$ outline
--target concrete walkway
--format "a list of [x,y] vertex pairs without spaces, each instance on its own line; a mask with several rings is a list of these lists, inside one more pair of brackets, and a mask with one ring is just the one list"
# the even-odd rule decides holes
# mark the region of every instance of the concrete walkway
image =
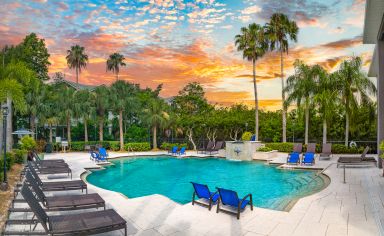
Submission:
[[[128,221],[128,235],[248,235],[338,235],[383,235],[384,213],[384,206],[383,202],[384,196],[382,170],[373,167],[369,168],[346,168],[346,184],[343,183],[343,168],[336,169],[336,165],[331,165],[325,172],[331,179],[330,185],[322,191],[299,200],[289,212],[277,211],[255,207],[254,211],[246,210],[238,221],[235,216],[222,213],[217,214],[214,207],[212,211],[208,211],[207,208],[189,204],[181,205],[161,195],[154,195],[130,199],[118,193],[98,188],[89,183],[89,192],[97,192],[107,201],[107,208],[113,208]],[[86,153],[60,153],[45,155],[46,159],[64,158],[72,169],[74,178],[79,178],[86,168],[98,168]],[[335,158],[330,161],[317,161],[317,167],[325,167],[335,162]],[[132,154],[111,153],[111,157],[134,155]],[[104,235],[121,235],[124,233],[117,231]],[[156,153],[145,152],[147,153],[135,153],[135,155],[148,155]]]

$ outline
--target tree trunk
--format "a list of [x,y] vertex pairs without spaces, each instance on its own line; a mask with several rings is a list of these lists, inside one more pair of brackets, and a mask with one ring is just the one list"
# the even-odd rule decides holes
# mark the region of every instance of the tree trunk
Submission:
[[87,121],[86,117],[82,118],[84,119],[84,141],[87,142],[88,142],[88,132],[87,125]]
[[253,79],[254,89],[255,107],[255,134],[256,138],[255,141],[258,141],[259,137],[259,118],[258,114],[259,110],[258,101],[257,84],[256,79],[256,64],[255,66],[256,61],[254,59],[253,62]]
[[124,149],[124,144],[123,129],[123,112],[121,109],[119,112],[119,127],[120,143],[120,150],[123,151]]
[[157,149],[157,127],[155,126],[153,126],[153,149]]
[[346,119],[345,134],[345,146],[348,146],[349,138],[349,115],[347,111],[346,113]]
[[306,107],[305,110],[305,144],[308,144],[308,138],[309,134],[308,136],[309,130],[309,107]]
[[35,133],[33,136],[32,134],[33,139],[36,135],[37,137],[37,134],[35,132],[35,115],[31,114],[30,119],[30,127],[31,131]]
[[76,80],[77,86],[79,83],[79,78],[78,67],[76,67]]
[[187,131],[187,135],[189,139],[190,142],[192,143],[194,151],[195,151],[197,150],[196,145],[193,139],[193,133],[192,128],[189,128]]
[[53,137],[52,124],[49,124],[49,141],[52,145],[53,141]]
[[99,141],[103,141],[103,133],[104,119],[102,118],[100,118],[99,123]]
[[[4,116],[0,115],[0,153],[2,152],[3,148],[3,117]],[[0,104],[0,105],[4,105],[2,104]]]
[[13,113],[12,100],[11,98],[7,98],[8,115],[7,118],[7,141],[6,139],[7,146],[6,148],[7,152],[11,151],[13,144],[13,134],[12,136],[13,128]]
[[323,119],[323,144],[326,144],[327,142],[327,123],[326,119]]
[[119,73],[117,71],[116,76],[116,81],[120,80],[119,79]]
[[71,141],[71,121],[70,116],[67,116],[66,120],[67,124],[67,140],[69,144]]
[[284,50],[280,49],[281,63],[281,75],[282,93],[282,141],[285,142],[286,142],[286,113],[287,113],[285,105],[285,94],[284,89],[285,87],[284,82],[284,78],[283,61],[283,51]]

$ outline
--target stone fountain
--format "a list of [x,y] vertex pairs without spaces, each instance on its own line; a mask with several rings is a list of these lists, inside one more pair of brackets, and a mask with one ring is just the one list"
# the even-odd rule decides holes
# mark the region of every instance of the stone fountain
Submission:
[[259,141],[226,141],[226,155],[225,155],[227,159],[238,160],[242,160],[249,161],[253,160],[253,159],[256,154],[256,150],[264,145]]

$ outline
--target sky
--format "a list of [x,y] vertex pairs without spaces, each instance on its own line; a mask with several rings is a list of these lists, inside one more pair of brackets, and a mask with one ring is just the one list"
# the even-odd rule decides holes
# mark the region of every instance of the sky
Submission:
[[[287,77],[293,73],[293,63],[297,58],[308,64],[319,64],[331,72],[337,69],[341,61],[351,56],[362,56],[365,72],[369,68],[374,45],[362,45],[362,39],[365,5],[365,0],[186,0],[117,0],[113,1],[89,0],[69,0],[65,1],[47,0],[0,0],[0,46],[20,43],[27,34],[34,32],[44,39],[50,54],[50,62],[49,73],[64,72],[67,80],[75,81],[75,71],[68,68],[65,58],[68,49],[73,45],[78,44],[84,46],[90,62],[80,75],[80,83],[89,85],[110,84],[115,81],[115,76],[106,70],[106,60],[110,54],[117,52],[125,55],[127,67],[122,67],[119,78],[142,86],[154,88],[163,83],[162,97],[175,96],[188,82],[199,82],[204,86],[209,102],[223,106],[241,103],[249,105],[253,104],[252,64],[242,58],[241,53],[236,51],[234,36],[239,33],[241,27],[254,23],[264,25],[273,13],[280,12],[285,14],[299,26],[298,42],[290,42],[288,54],[284,54],[284,73]],[[259,103],[262,109],[271,110],[281,109],[280,57],[277,52],[269,52],[259,59],[256,65]]]

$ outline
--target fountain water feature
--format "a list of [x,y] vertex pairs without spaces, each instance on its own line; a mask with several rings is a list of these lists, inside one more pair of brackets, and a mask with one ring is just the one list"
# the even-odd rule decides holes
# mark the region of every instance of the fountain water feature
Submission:
[[256,154],[256,150],[264,145],[259,141],[226,141],[226,158],[232,160],[244,160],[248,161],[253,160],[253,159]]

